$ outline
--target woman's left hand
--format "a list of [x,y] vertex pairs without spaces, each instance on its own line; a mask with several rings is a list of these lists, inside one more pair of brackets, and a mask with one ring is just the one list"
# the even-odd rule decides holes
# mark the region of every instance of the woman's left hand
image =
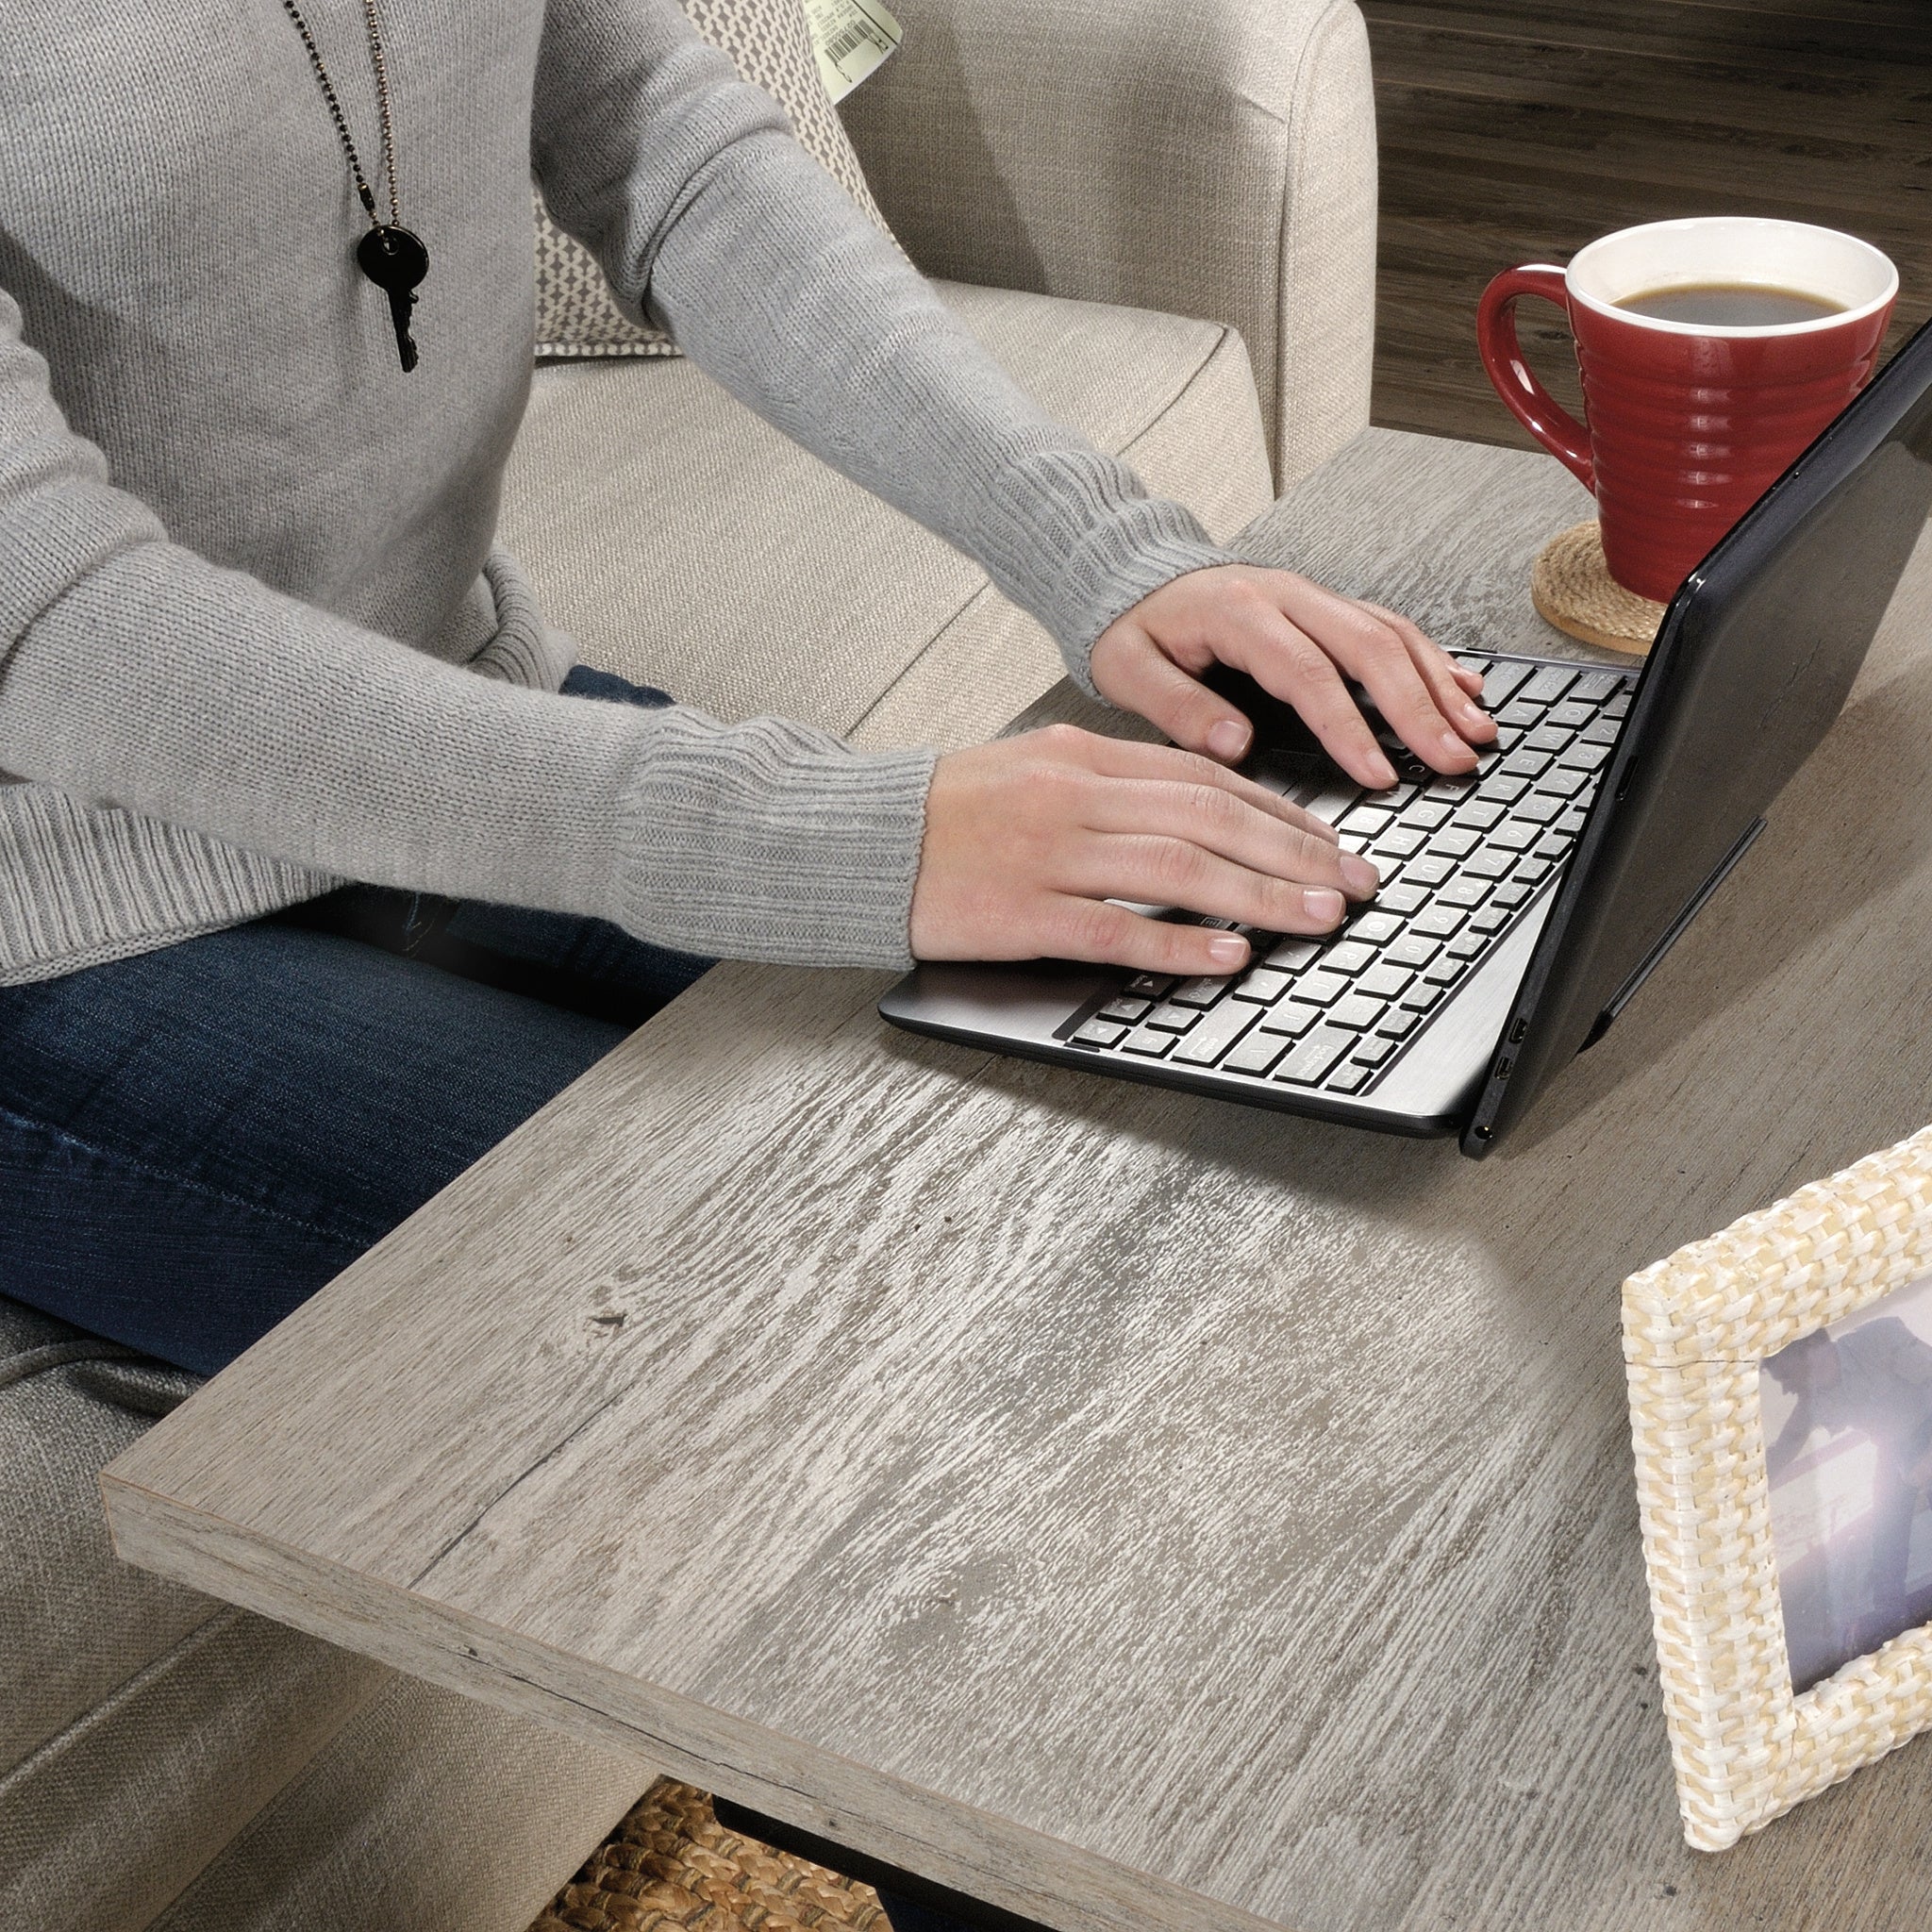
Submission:
[[1293,573],[1236,564],[1186,573],[1152,593],[1108,626],[1093,646],[1090,670],[1095,686],[1109,701],[1145,716],[1179,745],[1231,764],[1245,757],[1254,732],[1240,709],[1198,680],[1216,660],[1245,673],[1300,714],[1338,763],[1362,785],[1380,790],[1397,776],[1343,682],[1356,678],[1406,745],[1436,771],[1463,774],[1477,764],[1475,746],[1493,742],[1496,727],[1478,704],[1481,675],[1457,666],[1410,621],[1382,607],[1344,597]]

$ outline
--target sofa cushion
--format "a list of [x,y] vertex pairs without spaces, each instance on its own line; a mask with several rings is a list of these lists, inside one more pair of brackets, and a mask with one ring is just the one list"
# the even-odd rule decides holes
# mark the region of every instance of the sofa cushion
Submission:
[[[1039,626],[999,600],[977,566],[769,427],[687,362],[561,365],[540,370],[508,472],[500,528],[541,589],[550,619],[574,634],[584,660],[661,687],[723,717],[778,712],[886,741],[956,742],[987,734],[1061,675],[1058,653]],[[960,318],[1049,412],[1138,466],[1150,488],[1186,502],[1215,536],[1229,536],[1269,503],[1269,475],[1258,406],[1240,338],[1217,324],[963,285],[941,285]]]
[[[741,75],[773,95],[784,110],[800,141],[881,228],[888,226],[870,192],[863,170],[822,81],[802,0],[679,0],[696,31],[732,58]],[[536,198],[537,354],[554,358],[675,355],[675,347],[662,328],[636,325],[617,308],[602,270],[588,250],[551,222],[539,193]]]

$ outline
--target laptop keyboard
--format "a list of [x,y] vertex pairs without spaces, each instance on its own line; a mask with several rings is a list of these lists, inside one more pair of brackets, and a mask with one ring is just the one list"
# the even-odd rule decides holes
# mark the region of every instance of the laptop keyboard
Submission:
[[1622,672],[1474,658],[1462,660],[1485,674],[1484,696],[1499,732],[1473,775],[1453,779],[1431,773],[1380,723],[1372,719],[1401,781],[1391,791],[1333,790],[1309,802],[1347,845],[1377,865],[1381,890],[1331,935],[1317,939],[1248,932],[1254,962],[1236,976],[1185,979],[1138,974],[1115,995],[1079,1009],[1059,1037],[1107,1058],[1166,1063],[1197,1074],[1217,1070],[1346,1096],[1367,1092],[1401,1057],[1458,986],[1561,873],[1629,706],[1634,675]]

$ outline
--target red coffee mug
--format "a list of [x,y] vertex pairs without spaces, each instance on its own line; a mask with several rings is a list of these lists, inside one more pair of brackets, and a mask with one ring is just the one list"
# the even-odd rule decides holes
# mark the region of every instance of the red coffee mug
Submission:
[[[1854,237],[1795,222],[1719,216],[1658,223],[1613,233],[1579,251],[1567,269],[1536,264],[1506,271],[1488,285],[1478,308],[1478,344],[1489,377],[1514,416],[1594,492],[1609,572],[1624,588],[1663,603],[1724,534],[1871,377],[1899,283],[1886,256]],[[1713,325],[1656,319],[1616,306],[1631,296],[1712,285],[1748,285],[1811,295],[1840,309],[1818,319],[1765,325]],[[1589,427],[1579,424],[1553,399],[1524,363],[1514,325],[1513,304],[1524,295],[1538,295],[1565,309],[1574,338]]]

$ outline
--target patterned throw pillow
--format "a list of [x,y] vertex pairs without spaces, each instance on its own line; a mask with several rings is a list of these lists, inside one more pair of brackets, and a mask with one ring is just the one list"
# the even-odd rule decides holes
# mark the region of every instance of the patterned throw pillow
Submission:
[[[801,0],[679,0],[698,32],[731,58],[746,78],[774,95],[801,141],[880,227],[891,233],[870,192],[862,170],[821,78]],[[619,310],[603,272],[589,251],[553,224],[536,194],[537,355],[545,358],[676,355],[675,345],[662,329],[638,326]]]

